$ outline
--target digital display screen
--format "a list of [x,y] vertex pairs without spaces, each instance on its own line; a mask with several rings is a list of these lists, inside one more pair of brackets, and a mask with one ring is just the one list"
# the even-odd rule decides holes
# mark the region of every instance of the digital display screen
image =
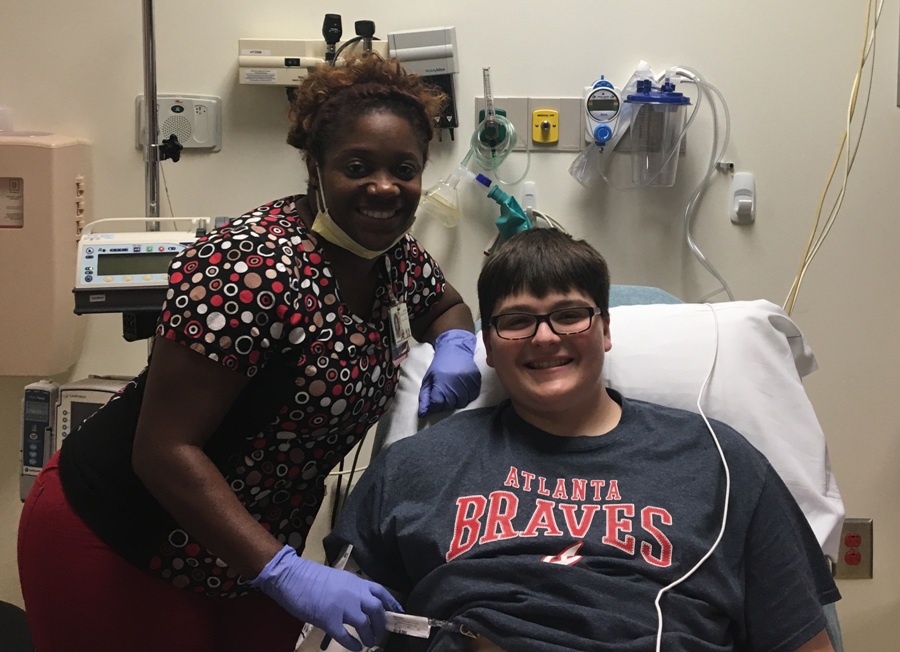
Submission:
[[80,402],[71,402],[71,432],[74,432],[82,422],[95,413],[104,404]]
[[169,264],[174,256],[174,252],[153,252],[151,253],[107,254],[98,254],[97,267],[97,276],[105,276],[160,274],[167,272]]
[[613,97],[614,98],[588,98],[587,105],[588,110],[592,112],[597,111],[617,111],[619,107],[619,103],[618,99]]
[[25,401],[24,416],[26,420],[46,422],[49,418],[49,402],[30,400],[32,401]]

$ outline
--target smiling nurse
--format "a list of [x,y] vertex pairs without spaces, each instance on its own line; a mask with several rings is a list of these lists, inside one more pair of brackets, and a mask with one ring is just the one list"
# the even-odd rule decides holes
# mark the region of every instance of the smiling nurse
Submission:
[[[168,291],[148,368],[73,434],[38,478],[24,508],[19,530],[19,566],[26,609],[38,650],[109,650],[289,650],[305,620],[319,626],[350,650],[373,644],[384,632],[385,610],[400,608],[381,586],[299,557],[324,494],[326,476],[388,408],[395,390],[408,334],[435,345],[435,357],[419,396],[421,412],[460,408],[477,396],[481,381],[474,359],[473,315],[431,257],[408,232],[414,221],[433,124],[444,97],[393,62],[374,56],[312,71],[296,91],[288,142],[305,153],[310,192],[267,203],[203,237],[173,260]],[[343,628],[354,626],[359,642]]]

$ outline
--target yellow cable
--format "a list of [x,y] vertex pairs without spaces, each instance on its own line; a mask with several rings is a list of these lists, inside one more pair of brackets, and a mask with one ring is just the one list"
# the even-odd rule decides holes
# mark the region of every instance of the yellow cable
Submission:
[[[793,310],[804,277],[812,261],[831,229],[842,204],[852,164],[855,159],[856,149],[851,159],[849,141],[852,120],[855,114],[859,88],[866,61],[870,51],[874,46],[876,30],[883,5],[882,0],[876,9],[875,20],[870,36],[869,29],[872,12],[872,0],[868,0],[866,13],[865,32],[859,67],[855,76],[848,108],[846,126],[842,136],[839,148],[820,199],[814,223],[802,257],[800,265],[783,308],[790,315]],[[845,171],[840,192],[820,233],[817,238],[825,201],[844,151],[847,146]]]

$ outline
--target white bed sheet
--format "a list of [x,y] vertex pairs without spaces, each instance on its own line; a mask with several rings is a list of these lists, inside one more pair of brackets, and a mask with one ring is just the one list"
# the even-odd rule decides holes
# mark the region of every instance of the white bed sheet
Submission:
[[[845,509],[830,464],[825,437],[800,379],[817,369],[815,358],[798,327],[777,305],[761,300],[711,304],[718,321],[718,357],[702,408],[707,415],[733,426],[766,455],[799,503],[827,556],[836,559]],[[696,399],[714,356],[716,323],[709,304],[656,304],[611,308],[612,349],[607,355],[603,374],[608,386],[630,397],[697,412]],[[377,426],[376,451],[448,416],[450,411],[420,420],[417,415],[419,385],[434,353],[430,345],[415,345],[404,364],[394,404]],[[476,360],[483,374],[482,394],[465,409],[495,405],[507,396],[486,361],[483,343],[479,337]]]

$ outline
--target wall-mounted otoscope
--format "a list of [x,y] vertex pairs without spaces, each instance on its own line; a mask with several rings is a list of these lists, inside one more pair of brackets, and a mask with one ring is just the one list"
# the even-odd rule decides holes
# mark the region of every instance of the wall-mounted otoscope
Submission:
[[354,23],[355,31],[357,36],[362,39],[363,45],[363,52],[367,55],[372,52],[372,41],[374,36],[375,28],[374,22],[369,20],[361,20]]
[[323,22],[322,33],[326,46],[325,57],[325,61],[333,64],[336,54],[336,44],[340,41],[342,34],[342,23],[341,16],[337,14],[326,14]]

